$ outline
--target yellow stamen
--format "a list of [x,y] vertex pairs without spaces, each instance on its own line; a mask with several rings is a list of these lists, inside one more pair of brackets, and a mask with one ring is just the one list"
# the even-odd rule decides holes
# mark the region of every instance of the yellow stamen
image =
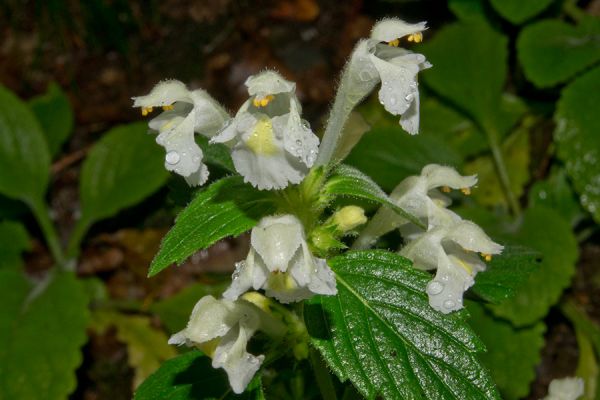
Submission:
[[410,42],[420,43],[423,40],[423,36],[421,32],[417,32],[408,36],[407,40]]
[[388,45],[394,47],[398,47],[400,42],[400,40],[399,39],[395,39],[393,40],[388,42]]
[[153,107],[149,106],[151,107],[143,107],[141,108],[141,112],[142,116],[146,116],[152,112],[153,111]]
[[246,145],[257,155],[272,155],[278,152],[278,148],[274,142],[273,128],[271,120],[266,117],[258,121],[249,137],[246,141]]
[[464,195],[468,195],[467,196],[471,194],[471,189],[467,187],[466,188],[462,188],[461,191]]
[[169,111],[174,109],[174,106],[172,105],[163,105],[162,108],[164,111]]
[[484,259],[486,262],[490,262],[492,259],[492,255],[490,254],[485,253],[481,253],[481,255]]
[[268,95],[263,98],[258,98],[256,96],[253,100],[253,105],[256,107],[264,107],[268,105],[274,98],[274,96],[272,95]]
[[445,193],[449,193],[451,192],[451,188],[447,186],[443,186],[441,189],[441,191]]

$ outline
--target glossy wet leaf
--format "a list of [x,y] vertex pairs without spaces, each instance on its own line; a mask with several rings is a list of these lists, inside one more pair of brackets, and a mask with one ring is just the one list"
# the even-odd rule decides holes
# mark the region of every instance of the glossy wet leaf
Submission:
[[56,273],[47,280],[33,286],[19,271],[2,269],[0,273],[0,349],[0,399],[36,399],[61,400],[66,398],[76,387],[75,371],[82,361],[80,349],[87,339],[86,328],[89,317],[87,307],[89,299],[80,281],[71,273]]
[[590,18],[575,26],[559,20],[545,20],[526,26],[521,32],[517,41],[517,53],[526,77],[538,87],[549,87],[568,80],[586,68],[600,60],[600,22],[595,18]]
[[462,312],[445,315],[433,310],[429,305],[425,287],[431,275],[413,268],[408,260],[394,253],[379,251],[348,252],[327,262],[336,274],[338,292],[337,296],[316,296],[307,303],[304,313],[312,343],[319,350],[334,373],[343,381],[349,379],[367,399],[435,398],[454,399],[495,399],[500,398],[485,368],[479,363],[476,353],[485,348],[469,327]]
[[527,282],[530,274],[540,268],[541,254],[526,248],[517,246],[506,246],[501,254],[493,257],[492,261],[487,263],[487,269],[477,274],[474,285],[470,290],[488,302],[499,303],[515,295],[519,290],[520,286]]
[[541,361],[541,350],[544,344],[545,325],[541,321],[529,327],[521,328],[514,328],[509,322],[496,318],[488,312],[479,304],[472,302],[468,302],[468,309],[471,315],[469,323],[487,347],[487,352],[481,354],[480,360],[488,367],[495,382],[506,400],[516,400],[528,396],[530,384],[536,378],[536,367]]
[[12,221],[0,221],[0,269],[5,268],[19,268],[22,264],[21,256],[24,251],[29,250],[31,246],[28,234],[24,227],[21,223]]
[[252,228],[260,218],[276,211],[270,192],[260,191],[243,182],[242,177],[236,176],[222,179],[212,184],[197,194],[187,207],[177,217],[173,227],[164,238],[159,251],[150,267],[149,276],[153,276],[170,265],[176,263],[181,263],[188,257],[199,250],[205,249],[219,240],[229,236],[236,236]]
[[134,396],[134,400],[231,400],[235,399],[256,400],[265,400],[260,379],[256,378],[251,381],[245,393],[238,396],[232,393],[225,372],[221,369],[212,368],[210,359],[198,351],[194,350],[167,361],[139,387]]
[[525,1],[517,0],[490,0],[491,4],[498,13],[504,18],[514,24],[521,24],[527,20],[539,14],[551,4],[555,0],[529,0]]
[[22,200],[29,204],[41,202],[44,197],[49,180],[50,156],[44,135],[38,122],[28,106],[7,89],[0,85],[0,193],[14,199]]
[[534,183],[529,192],[529,202],[531,206],[543,206],[552,209],[561,215],[565,220],[570,222],[573,227],[586,216],[568,179],[566,171],[562,168],[555,168],[545,180],[538,181]]
[[566,170],[573,182],[575,189],[579,193],[581,203],[585,209],[591,213],[596,221],[600,223],[600,122],[597,115],[598,105],[600,101],[600,66],[596,68],[576,80],[563,90],[555,117],[557,126],[554,135],[557,144],[558,156],[565,162]]
[[68,97],[56,83],[51,82],[48,87],[45,93],[30,100],[29,105],[37,118],[43,130],[48,146],[51,155],[56,155],[59,151],[72,132],[74,123],[74,117]]

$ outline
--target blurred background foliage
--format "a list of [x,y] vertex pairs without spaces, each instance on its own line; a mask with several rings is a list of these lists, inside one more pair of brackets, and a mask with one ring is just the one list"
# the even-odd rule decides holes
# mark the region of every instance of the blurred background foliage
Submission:
[[[0,398],[31,399],[43,392],[46,399],[123,399],[178,350],[166,344],[167,336],[183,327],[194,303],[204,294],[218,294],[233,265],[247,254],[247,237],[226,240],[151,279],[146,279],[148,266],[173,218],[193,195],[180,178],[168,175],[162,166],[163,152],[146,133],[146,125],[131,107],[131,96],[144,94],[160,79],[175,78],[205,89],[232,111],[245,99],[244,79],[265,68],[275,68],[296,82],[305,115],[318,130],[323,124],[339,73],[356,40],[367,35],[375,19],[392,15],[410,21],[428,20],[424,43],[411,48],[426,55],[434,67],[421,74],[421,134],[413,137],[403,132],[372,96],[361,105],[351,121],[371,127],[346,161],[373,177],[387,191],[429,163],[449,164],[466,173],[478,173],[480,183],[469,197],[453,193],[460,214],[481,224],[497,242],[528,247],[539,261],[529,275],[518,276],[520,266],[510,262],[510,254],[493,262],[487,284],[515,287],[512,299],[488,298],[489,303],[468,302],[473,326],[489,349],[482,357],[506,399],[541,398],[552,378],[578,374],[586,380],[586,399],[599,399],[600,315],[600,128],[597,116],[600,99],[600,0],[458,0],[336,1],[322,0],[238,1],[4,0],[0,10],[0,226]],[[305,364],[283,372],[266,384],[268,397],[303,399],[317,396],[307,383],[314,378]],[[213,177],[225,176],[231,165],[226,153],[211,147],[206,156]],[[516,272],[513,282],[494,282],[492,272],[506,267]],[[391,236],[382,243],[392,249],[399,243]]]

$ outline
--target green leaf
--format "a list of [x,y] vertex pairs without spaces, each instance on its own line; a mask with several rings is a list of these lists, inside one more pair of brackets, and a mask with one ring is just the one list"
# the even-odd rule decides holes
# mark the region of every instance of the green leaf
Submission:
[[539,322],[530,327],[518,329],[513,327],[510,323],[493,317],[479,304],[472,302],[468,302],[467,307],[471,315],[470,324],[481,339],[487,346],[488,350],[480,356],[481,361],[490,369],[493,378],[505,399],[514,400],[526,397],[529,392],[530,383],[535,379],[536,373],[535,369],[541,359],[540,352],[544,345],[545,324]]
[[357,169],[347,165],[339,165],[336,169],[325,185],[323,191],[325,194],[337,196],[348,196],[371,201],[387,206],[399,215],[419,226],[422,226],[422,222],[416,217],[408,213],[396,205],[378,185],[369,177]]
[[[529,180],[529,164],[530,160],[529,135],[527,129],[520,129],[507,138],[501,146],[501,151],[505,160],[510,160],[506,164],[511,189],[517,198],[523,195],[525,186]],[[498,177],[493,160],[491,155],[486,155],[477,158],[465,165],[464,170],[466,174],[478,174],[478,187],[473,190],[473,196],[480,204],[488,206],[496,206],[501,205],[508,209],[508,205]]]
[[539,87],[549,87],[568,80],[586,68],[600,60],[600,21],[591,18],[587,22],[574,26],[558,20],[545,20],[526,26],[521,32],[517,41],[517,52],[519,60],[524,69],[525,77]]
[[596,221],[600,223],[600,134],[600,122],[596,115],[597,110],[600,103],[600,66],[576,80],[562,91],[555,117],[557,127],[554,133],[554,137],[557,143],[558,155],[565,163],[567,172],[573,181],[574,186],[579,195],[583,207],[591,213]]
[[198,350],[193,350],[164,363],[157,372],[152,375],[139,387],[134,396],[134,400],[219,400],[233,399],[264,400],[260,378],[253,379],[244,393],[238,396],[232,393],[225,372],[221,369],[212,369],[210,358],[203,356]]
[[168,344],[168,338],[163,332],[156,329],[151,326],[149,318],[144,316],[126,315],[114,311],[96,310],[92,316],[93,321],[92,324],[93,328],[101,333],[111,326],[115,326],[117,333],[117,339],[121,342],[127,345],[128,358],[129,364],[135,371],[133,386],[137,387],[149,376],[158,369],[163,361],[174,357],[178,354],[174,347]]
[[435,67],[423,74],[424,82],[440,95],[453,103],[473,118],[479,125],[484,127],[495,124],[495,115],[499,106],[507,70],[507,60],[508,54],[506,37],[492,29],[489,25],[481,21],[456,22],[443,28],[432,39],[419,48]]
[[466,323],[462,312],[445,315],[432,309],[429,305],[425,289],[431,275],[412,268],[409,261],[394,253],[379,251],[348,252],[327,262],[336,274],[338,292],[337,296],[314,296],[305,307],[305,318],[313,345],[319,349],[329,366],[342,381],[350,379],[357,389],[368,399],[379,397],[386,399],[417,398],[495,399],[500,398],[487,371],[478,361],[476,353],[485,349]]
[[529,192],[529,203],[531,207],[542,206],[552,209],[561,215],[565,220],[570,222],[571,226],[575,226],[578,222],[584,218],[584,212],[575,194],[568,181],[566,171],[562,168],[554,168],[549,177],[545,180],[535,182]]
[[252,186],[243,183],[242,176],[232,176],[215,182],[199,193],[191,202],[178,216],[173,227],[164,238],[159,251],[150,267],[149,276],[153,276],[174,263],[181,263],[188,257],[197,251],[208,247],[219,240],[229,236],[236,236],[252,228],[260,218],[276,211],[270,192],[256,190]]
[[35,117],[24,102],[19,99],[11,92],[0,85],[0,193],[12,198],[21,200],[29,204],[41,202],[45,194],[49,179],[50,157],[45,139],[41,129]]
[[478,274],[475,281],[475,285],[470,289],[480,297],[489,302],[494,303],[499,303],[515,295],[519,289],[528,279],[530,274],[540,268],[541,254],[526,248],[518,246],[505,246],[501,255],[495,256],[488,264],[486,270]]
[[21,253],[31,248],[29,237],[27,232],[21,223],[9,221],[0,221],[0,269],[5,268],[19,268],[22,264]]
[[448,0],[448,7],[452,12],[458,19],[467,21],[472,20],[479,20],[485,18],[485,0]]
[[203,296],[210,295],[218,298],[231,282],[224,282],[226,283],[212,284],[199,283],[187,287],[175,295],[165,299],[152,305],[150,309],[159,316],[166,328],[171,333],[175,333],[185,328],[194,306]]
[[72,132],[74,123],[74,116],[67,96],[57,84],[52,81],[49,85],[46,93],[29,100],[29,106],[37,118],[44,132],[51,156],[58,154],[65,141]]
[[384,190],[390,191],[399,184],[401,180],[411,175],[420,174],[421,169],[427,164],[434,163],[449,165],[460,165],[461,161],[460,155],[441,140],[431,135],[421,135],[411,136],[396,126],[388,127],[374,128],[365,134],[346,159],[347,164],[354,166],[373,178]]
[[87,308],[88,298],[81,284],[72,273],[57,272],[33,288],[20,271],[0,270],[0,343],[0,399],[35,399],[41,397],[48,400],[65,399],[76,387],[75,371],[82,359],[79,348],[86,342],[86,328],[89,316]]
[[490,0],[491,3],[495,10],[503,17],[514,24],[520,24],[540,13],[550,5],[555,0],[529,0],[525,1],[517,0]]
[[82,167],[80,192],[82,213],[81,222],[90,225],[94,222],[114,215],[123,209],[136,204],[154,192],[165,183],[169,175],[163,164],[164,152],[147,133],[147,127],[144,122],[116,127],[110,130],[94,145]]
[[[489,305],[495,315],[508,319],[516,326],[526,326],[534,323],[545,316],[553,305],[557,303],[564,289],[569,286],[578,254],[578,246],[569,224],[554,211],[543,207],[535,207],[526,210],[519,225],[504,231],[500,238],[509,243],[518,243],[539,252],[542,256],[542,261],[539,268],[531,273],[528,280],[520,287],[515,296],[497,305]],[[501,225],[501,219],[492,222],[492,226],[488,225],[477,219],[472,218],[489,232],[494,232],[494,225],[497,231]]]
[[231,152],[227,146],[221,143],[211,144],[208,143],[209,139],[200,135],[196,135],[196,141],[201,148],[204,154],[203,161],[204,163],[218,166],[226,171],[235,173],[235,168],[231,156]]

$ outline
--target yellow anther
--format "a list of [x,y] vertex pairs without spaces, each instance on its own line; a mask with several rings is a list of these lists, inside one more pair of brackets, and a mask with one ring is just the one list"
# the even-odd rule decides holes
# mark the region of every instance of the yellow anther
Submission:
[[172,105],[163,105],[162,108],[164,111],[169,111],[174,109],[174,106]]
[[481,255],[484,259],[486,262],[490,262],[492,259],[492,255],[490,254],[485,253],[481,253]]
[[253,100],[253,105],[256,107],[264,107],[268,105],[274,98],[274,96],[272,95],[267,95],[266,97],[260,98],[255,97]]
[[467,196],[471,194],[471,189],[467,187],[466,188],[462,188],[461,191],[464,195],[468,195]]
[[451,192],[451,188],[448,186],[443,186],[441,189],[441,191],[445,193],[449,193]]
[[423,40],[423,36],[421,32],[417,32],[408,36],[407,40],[410,42],[420,43]]
[[398,47],[400,42],[400,40],[399,39],[395,39],[393,40],[388,42],[388,45],[394,47]]
[[143,107],[141,108],[141,112],[142,116],[146,116],[152,112],[153,111],[153,107],[149,106],[151,107]]

